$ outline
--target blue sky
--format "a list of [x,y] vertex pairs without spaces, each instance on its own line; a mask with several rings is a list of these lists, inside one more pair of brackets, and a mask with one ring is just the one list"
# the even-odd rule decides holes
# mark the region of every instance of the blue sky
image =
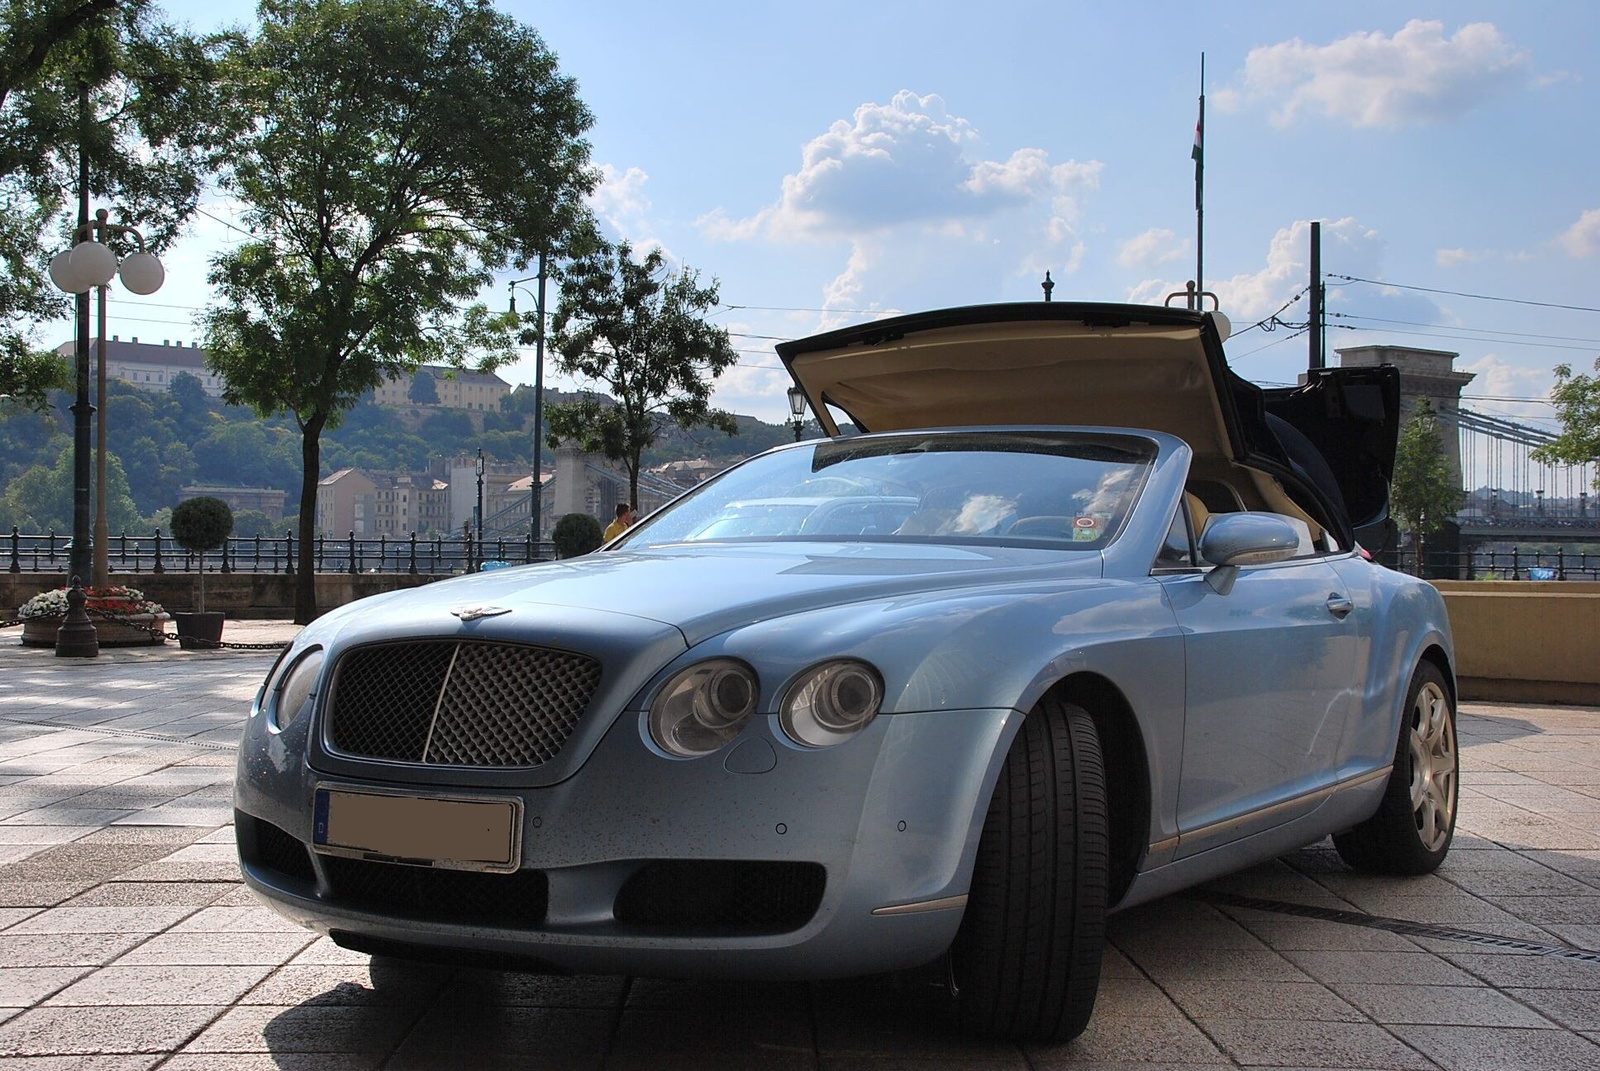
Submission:
[[[539,30],[597,118],[589,139],[607,178],[594,203],[609,232],[718,278],[741,364],[718,385],[719,404],[772,421],[786,417],[785,380],[767,337],[790,338],[884,314],[963,304],[1037,299],[1044,269],[1053,273],[1056,300],[1157,301],[1195,274],[1192,143],[1202,50],[1207,79],[1205,280],[1238,330],[1268,315],[1306,286],[1308,220],[1323,220],[1324,272],[1398,284],[1347,283],[1329,289],[1329,347],[1385,342],[1459,351],[1476,409],[1537,422],[1551,418],[1541,399],[1561,361],[1587,369],[1600,351],[1600,313],[1467,298],[1439,290],[1600,309],[1600,192],[1595,57],[1600,6],[1586,2],[1293,5],[1258,3],[1013,4],[901,3],[503,3],[498,6]],[[148,300],[114,291],[110,330],[124,337],[196,339],[188,313],[208,300],[203,265],[230,238],[228,203],[214,201],[167,258],[169,284]],[[1258,382],[1290,383],[1306,363],[1306,338],[1252,329],[1228,344],[1234,367]],[[250,20],[250,4],[167,0],[167,12],[199,29]],[[501,375],[515,382],[532,381],[531,354]],[[1303,321],[1304,299],[1283,315]],[[503,283],[485,298],[503,305]]]

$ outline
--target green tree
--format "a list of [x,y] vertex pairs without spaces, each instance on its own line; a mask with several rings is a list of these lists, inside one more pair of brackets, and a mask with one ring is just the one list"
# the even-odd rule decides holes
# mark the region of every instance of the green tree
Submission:
[[[71,193],[80,192],[108,203],[112,221],[136,224],[156,252],[170,244],[194,210],[208,170],[208,153],[225,138],[213,102],[212,43],[159,23],[151,0],[5,0],[0,24],[0,396],[35,409],[61,374],[59,359],[38,352],[29,325],[61,315],[67,300],[45,276],[50,253],[66,247]],[[80,191],[80,164],[87,170],[89,191]],[[113,241],[120,253],[130,251],[120,238]]]
[[[1533,451],[1532,456],[1540,462],[1579,465],[1600,463],[1600,357],[1594,363],[1596,375],[1574,374],[1570,365],[1562,364],[1555,368],[1556,383],[1550,395],[1563,431],[1555,441]],[[1595,488],[1600,491],[1600,471],[1596,471]]]
[[408,400],[418,404],[439,404],[439,396],[435,379],[433,375],[425,369],[419,369],[414,376],[408,391]]
[[262,0],[257,32],[237,40],[227,59],[232,112],[255,120],[224,171],[223,186],[243,202],[243,216],[255,237],[214,260],[210,277],[220,298],[205,314],[209,365],[224,377],[226,401],[253,405],[262,415],[290,412],[301,434],[300,558],[294,618],[306,623],[316,615],[312,541],[322,433],[391,375],[408,375],[424,363],[464,365],[466,353],[483,353],[482,368],[513,357],[517,337],[508,317],[492,317],[482,305],[460,311],[504,266],[523,268],[541,251],[560,252],[595,181],[581,135],[592,119],[538,35],[479,0]]
[[1412,533],[1416,544],[1419,573],[1423,559],[1426,536],[1441,527],[1459,509],[1463,496],[1443,446],[1436,415],[1429,401],[1419,400],[1412,416],[1401,431],[1397,445],[1393,478],[1390,493],[1390,506],[1400,524]]
[[599,522],[589,514],[569,513],[559,518],[552,531],[552,541],[558,557],[563,559],[577,557],[595,550],[603,543],[603,531]]
[[669,426],[685,430],[709,426],[733,436],[739,430],[734,414],[710,407],[711,382],[738,361],[725,329],[708,323],[704,315],[719,303],[719,283],[701,287],[694,269],[667,273],[660,250],[653,250],[637,262],[627,241],[615,246],[601,242],[569,264],[551,326],[560,371],[602,384],[616,404],[606,405],[592,398],[545,409],[551,446],[568,439],[626,465],[630,480],[629,501],[637,503],[641,456]]

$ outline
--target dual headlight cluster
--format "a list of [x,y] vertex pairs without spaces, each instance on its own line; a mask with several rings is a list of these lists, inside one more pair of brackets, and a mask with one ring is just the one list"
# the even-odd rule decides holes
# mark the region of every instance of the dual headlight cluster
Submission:
[[[666,753],[683,758],[699,757],[720,749],[742,730],[755,711],[761,687],[752,668],[735,659],[712,659],[690,667],[676,674],[661,691],[650,709],[648,721],[651,737]],[[797,743],[814,749],[832,746],[851,738],[875,717],[883,699],[883,685],[877,672],[868,664],[854,660],[834,660],[810,668],[787,690],[779,706],[779,721],[785,734]]]
[[257,702],[258,709],[266,714],[268,725],[274,731],[281,732],[293,722],[310,700],[324,660],[324,650],[318,646],[292,657],[283,657],[269,672]]

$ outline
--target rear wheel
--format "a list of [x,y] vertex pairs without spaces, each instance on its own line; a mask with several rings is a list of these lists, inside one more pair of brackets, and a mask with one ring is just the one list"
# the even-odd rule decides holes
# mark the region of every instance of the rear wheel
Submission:
[[1370,819],[1333,839],[1340,856],[1355,868],[1386,874],[1417,875],[1432,872],[1443,861],[1453,837],[1458,798],[1458,758],[1454,706],[1444,674],[1433,663],[1423,662],[1412,678],[1401,723],[1393,770],[1380,807]]
[[1097,730],[1087,711],[1075,705],[1047,699],[1029,714],[1010,749],[986,815],[964,919],[951,950],[951,969],[960,1021],[969,1031],[1018,1040],[1065,1041],[1083,1032],[1092,1012],[1100,974],[1108,880],[1108,825],[1104,768]]

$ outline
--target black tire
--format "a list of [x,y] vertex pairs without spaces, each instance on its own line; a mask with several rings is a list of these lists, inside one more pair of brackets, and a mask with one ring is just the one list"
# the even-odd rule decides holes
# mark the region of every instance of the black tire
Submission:
[[1455,732],[1455,704],[1445,677],[1433,663],[1423,662],[1412,677],[1402,716],[1393,769],[1380,806],[1371,818],[1333,839],[1338,853],[1352,868],[1393,875],[1419,875],[1433,872],[1445,858],[1453,837],[1459,792],[1459,753]]
[[964,919],[950,952],[958,1016],[965,1030],[1020,1041],[1059,1042],[1076,1037],[1086,1028],[1094,1006],[1101,966],[1108,881],[1109,842],[1104,765],[1096,727],[1085,709],[1071,704],[1046,699],[1027,717],[1007,755],[985,818]]

